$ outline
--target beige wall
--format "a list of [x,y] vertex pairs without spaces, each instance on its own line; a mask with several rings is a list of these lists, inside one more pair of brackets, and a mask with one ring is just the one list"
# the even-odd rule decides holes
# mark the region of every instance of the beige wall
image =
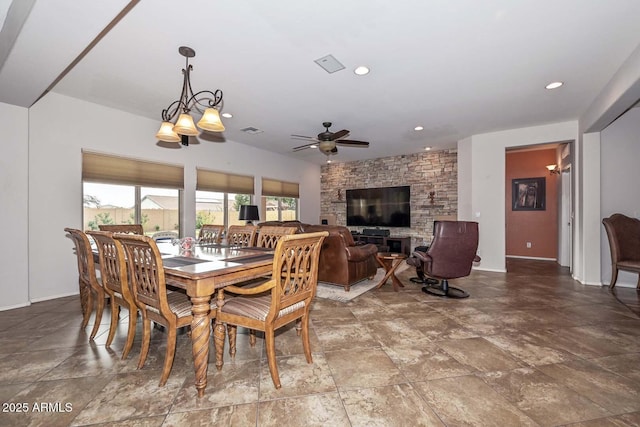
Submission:
[[24,306],[29,304],[28,269],[29,264],[28,255],[28,216],[29,212],[28,203],[28,109],[11,105],[0,103],[0,126],[3,130],[3,138],[4,142],[0,156],[0,227],[4,244],[0,245],[0,270],[2,274],[0,281],[0,309],[6,309]]

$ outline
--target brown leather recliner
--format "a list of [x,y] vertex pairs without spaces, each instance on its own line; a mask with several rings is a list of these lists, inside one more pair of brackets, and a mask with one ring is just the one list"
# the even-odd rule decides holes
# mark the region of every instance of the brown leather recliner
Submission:
[[318,273],[318,281],[344,287],[345,291],[349,291],[351,285],[374,276],[379,268],[375,258],[377,251],[377,246],[373,244],[360,245],[355,242],[348,228],[336,225],[314,225],[293,221],[271,221],[258,224],[258,228],[265,225],[274,226],[297,226],[300,233],[307,233],[321,231],[328,231],[329,235],[324,240],[320,254]]
[[602,220],[604,226],[607,233],[610,248],[612,264],[612,277],[609,286],[610,290],[614,288],[616,283],[619,270],[624,270],[632,272],[639,273],[637,288],[640,289],[640,220],[617,213]]
[[470,274],[473,263],[480,261],[480,257],[476,254],[479,239],[478,222],[452,221],[436,221],[434,225],[434,237],[427,251],[414,251],[411,257],[406,260],[409,265],[415,266],[419,277],[425,285],[422,289],[424,292],[438,296],[444,296],[458,298],[465,298],[469,296],[467,292],[461,289],[449,286],[448,280],[467,276]]

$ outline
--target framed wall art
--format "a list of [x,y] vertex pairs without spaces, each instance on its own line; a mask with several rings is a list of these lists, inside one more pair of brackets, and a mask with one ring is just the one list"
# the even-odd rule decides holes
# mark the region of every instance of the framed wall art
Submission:
[[545,189],[546,178],[542,177],[530,178],[512,179],[512,211],[525,211],[546,210],[546,187]]

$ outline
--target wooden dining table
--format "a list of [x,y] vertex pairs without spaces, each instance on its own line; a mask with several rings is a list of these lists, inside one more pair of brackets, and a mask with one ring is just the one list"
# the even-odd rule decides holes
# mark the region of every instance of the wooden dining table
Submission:
[[[180,249],[170,243],[158,242],[158,248],[163,255],[163,264],[167,285],[184,289],[191,300],[193,319],[191,325],[191,335],[196,387],[199,398],[203,396],[207,385],[207,373],[211,327],[209,318],[210,302],[217,289],[230,285],[271,274],[274,253],[272,249],[249,247],[235,247],[222,244],[196,245],[189,251],[178,252]],[[222,348],[216,348],[216,367],[221,370],[223,362]],[[217,338],[224,340],[225,328],[223,324],[218,324],[214,332]]]

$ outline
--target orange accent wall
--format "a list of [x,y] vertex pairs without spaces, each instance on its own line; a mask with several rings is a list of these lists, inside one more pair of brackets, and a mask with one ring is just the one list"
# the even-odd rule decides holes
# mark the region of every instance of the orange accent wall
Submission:
[[[549,149],[506,153],[506,160],[506,255],[557,259],[558,235],[558,204],[557,187],[559,174],[550,174],[545,165],[556,164],[556,149]],[[546,178],[546,211],[512,211],[512,179],[536,178],[541,177]],[[531,248],[527,248],[526,242],[531,242]]]

